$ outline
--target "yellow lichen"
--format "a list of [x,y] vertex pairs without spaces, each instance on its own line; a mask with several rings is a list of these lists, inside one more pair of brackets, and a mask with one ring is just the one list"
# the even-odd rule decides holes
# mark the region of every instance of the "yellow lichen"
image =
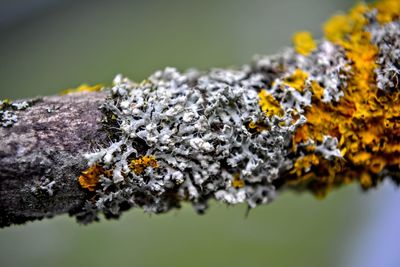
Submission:
[[283,111],[278,101],[269,93],[265,90],[261,90],[259,94],[259,104],[263,112],[264,111],[268,117],[271,117],[275,115],[278,116],[283,116]]
[[316,81],[312,81],[311,84],[311,88],[310,88],[313,94],[317,99],[321,100],[323,96],[324,92],[324,88],[319,85]]
[[293,74],[288,77],[285,79],[284,80],[284,84],[293,88],[302,93],[303,93],[306,86],[306,83],[305,83],[309,75],[305,72],[299,69],[296,69]]
[[235,174],[231,183],[232,185],[232,187],[239,189],[239,188],[243,188],[245,185],[245,184],[244,180],[241,179],[239,174]]
[[65,90],[60,93],[63,94],[67,94],[81,92],[93,92],[100,91],[104,86],[100,84],[95,85],[91,86],[87,84],[83,84],[76,88],[70,88]]
[[296,160],[294,168],[291,173],[295,173],[299,176],[301,176],[303,172],[308,172],[311,168],[311,166],[320,164],[319,163],[319,159],[315,154],[311,154],[298,158],[300,159]]
[[298,53],[306,56],[310,54],[316,47],[316,43],[313,38],[310,32],[297,32],[293,37],[293,42],[296,52]]
[[136,159],[134,159],[130,162],[129,167],[132,171],[133,170],[136,175],[142,174],[148,166],[149,167],[154,168],[158,168],[159,166],[157,161],[154,156],[147,155]]
[[378,12],[377,15],[377,20],[382,24],[390,22],[395,20],[399,18],[400,16],[400,1],[398,0],[384,0],[380,1],[375,4],[371,5],[371,7],[376,8]]
[[334,16],[324,24],[324,31],[325,37],[329,40],[333,42],[337,42],[342,40],[345,35],[351,31],[351,28],[349,24],[347,16],[342,14],[339,14]]
[[339,14],[334,16],[326,22],[323,29],[326,38],[334,43],[339,44],[343,44],[347,36],[347,35],[362,31],[362,30],[365,25],[367,21],[364,15],[368,10],[369,12],[369,8],[365,3],[360,3],[353,8],[348,14]]
[[257,131],[258,132],[262,132],[262,131],[270,129],[267,125],[264,124],[266,123],[260,122],[256,122],[252,121],[248,124],[248,128],[251,129],[253,129]]

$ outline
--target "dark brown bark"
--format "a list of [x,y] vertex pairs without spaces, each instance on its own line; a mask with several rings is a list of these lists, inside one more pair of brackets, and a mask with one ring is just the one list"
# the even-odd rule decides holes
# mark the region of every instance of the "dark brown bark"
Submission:
[[86,162],[83,156],[84,153],[93,150],[97,146],[105,143],[107,136],[101,125],[102,114],[99,107],[106,97],[106,93],[96,92],[86,92],[61,96],[45,97],[33,101],[32,105],[24,110],[15,111],[18,118],[17,122],[10,127],[0,127],[0,227],[23,223],[27,221],[39,219],[69,212],[71,214],[80,210],[87,197],[87,192],[79,187],[77,178],[82,170],[86,168]]

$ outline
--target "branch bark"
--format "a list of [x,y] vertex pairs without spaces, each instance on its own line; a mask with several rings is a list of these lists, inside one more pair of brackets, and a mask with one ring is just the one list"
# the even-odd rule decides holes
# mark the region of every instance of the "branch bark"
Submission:
[[85,160],[80,152],[90,151],[92,147],[104,143],[107,136],[101,125],[102,114],[99,107],[106,97],[106,93],[96,92],[86,92],[61,96],[45,97],[35,100],[31,106],[24,110],[15,111],[18,118],[17,122],[11,127],[0,127],[0,227],[23,223],[68,212],[73,214],[83,205],[87,194],[79,185],[77,181],[80,171],[86,168]]
[[[397,57],[400,51],[399,14],[393,11],[389,2],[381,1],[375,6],[358,5],[349,15],[336,16],[325,25],[326,38],[316,43],[309,32],[295,34],[294,47],[274,56],[260,57],[239,69],[213,69],[205,73],[192,70],[181,73],[171,67],[157,72],[139,84],[118,76],[109,92],[76,93],[63,96],[46,97],[30,101],[31,106],[27,107],[26,103],[0,103],[0,227],[67,213],[74,215],[83,223],[96,220],[99,212],[109,218],[117,218],[123,210],[138,206],[149,212],[160,213],[178,207],[181,201],[190,201],[199,214],[205,210],[209,199],[215,199],[229,204],[246,203],[252,208],[270,201],[280,187],[312,192],[318,196],[324,196],[333,188],[356,181],[365,189],[373,188],[387,177],[399,183],[400,170],[399,165],[400,71]],[[102,118],[107,121],[110,131],[102,127]],[[100,147],[95,153],[87,154],[90,167],[83,155]]]

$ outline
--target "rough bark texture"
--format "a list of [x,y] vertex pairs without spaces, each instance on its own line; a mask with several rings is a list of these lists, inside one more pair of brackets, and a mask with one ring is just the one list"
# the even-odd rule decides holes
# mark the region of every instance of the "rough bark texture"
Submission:
[[0,227],[8,226],[12,224],[20,224],[25,222],[68,212],[72,214],[84,204],[87,193],[78,186],[77,178],[81,170],[87,166],[82,154],[105,142],[107,136],[101,125],[102,114],[99,107],[106,97],[105,93],[92,93],[86,92],[61,96],[45,97],[35,100],[31,106],[24,110],[16,111],[18,121],[11,127],[0,127]]

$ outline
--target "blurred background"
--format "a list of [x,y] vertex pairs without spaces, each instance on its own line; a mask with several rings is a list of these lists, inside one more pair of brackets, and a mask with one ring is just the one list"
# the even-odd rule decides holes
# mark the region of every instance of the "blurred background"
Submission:
[[[139,82],[158,69],[173,65],[181,70],[192,67],[204,70],[213,67],[226,67],[248,63],[254,54],[272,54],[291,44],[292,33],[301,30],[310,30],[317,39],[322,36],[321,25],[331,15],[340,10],[348,10],[356,1],[342,0],[249,0],[245,1],[207,0],[197,1],[163,0],[134,1],[10,0],[0,2],[0,98],[24,98],[57,93],[64,89],[78,86],[83,83],[97,83],[110,84],[116,74],[121,73]],[[283,193],[271,204],[252,210],[246,219],[246,206],[227,207],[214,201],[205,216],[198,216],[189,205],[165,215],[148,215],[137,209],[125,213],[119,221],[103,221],[87,226],[77,225],[72,217],[64,216],[0,230],[0,266],[202,266],[294,266],[299,267],[328,266],[399,266],[400,221],[395,203],[400,201],[398,190],[388,183],[375,190],[363,194],[356,184],[335,191],[323,201],[317,200],[308,194]]]

